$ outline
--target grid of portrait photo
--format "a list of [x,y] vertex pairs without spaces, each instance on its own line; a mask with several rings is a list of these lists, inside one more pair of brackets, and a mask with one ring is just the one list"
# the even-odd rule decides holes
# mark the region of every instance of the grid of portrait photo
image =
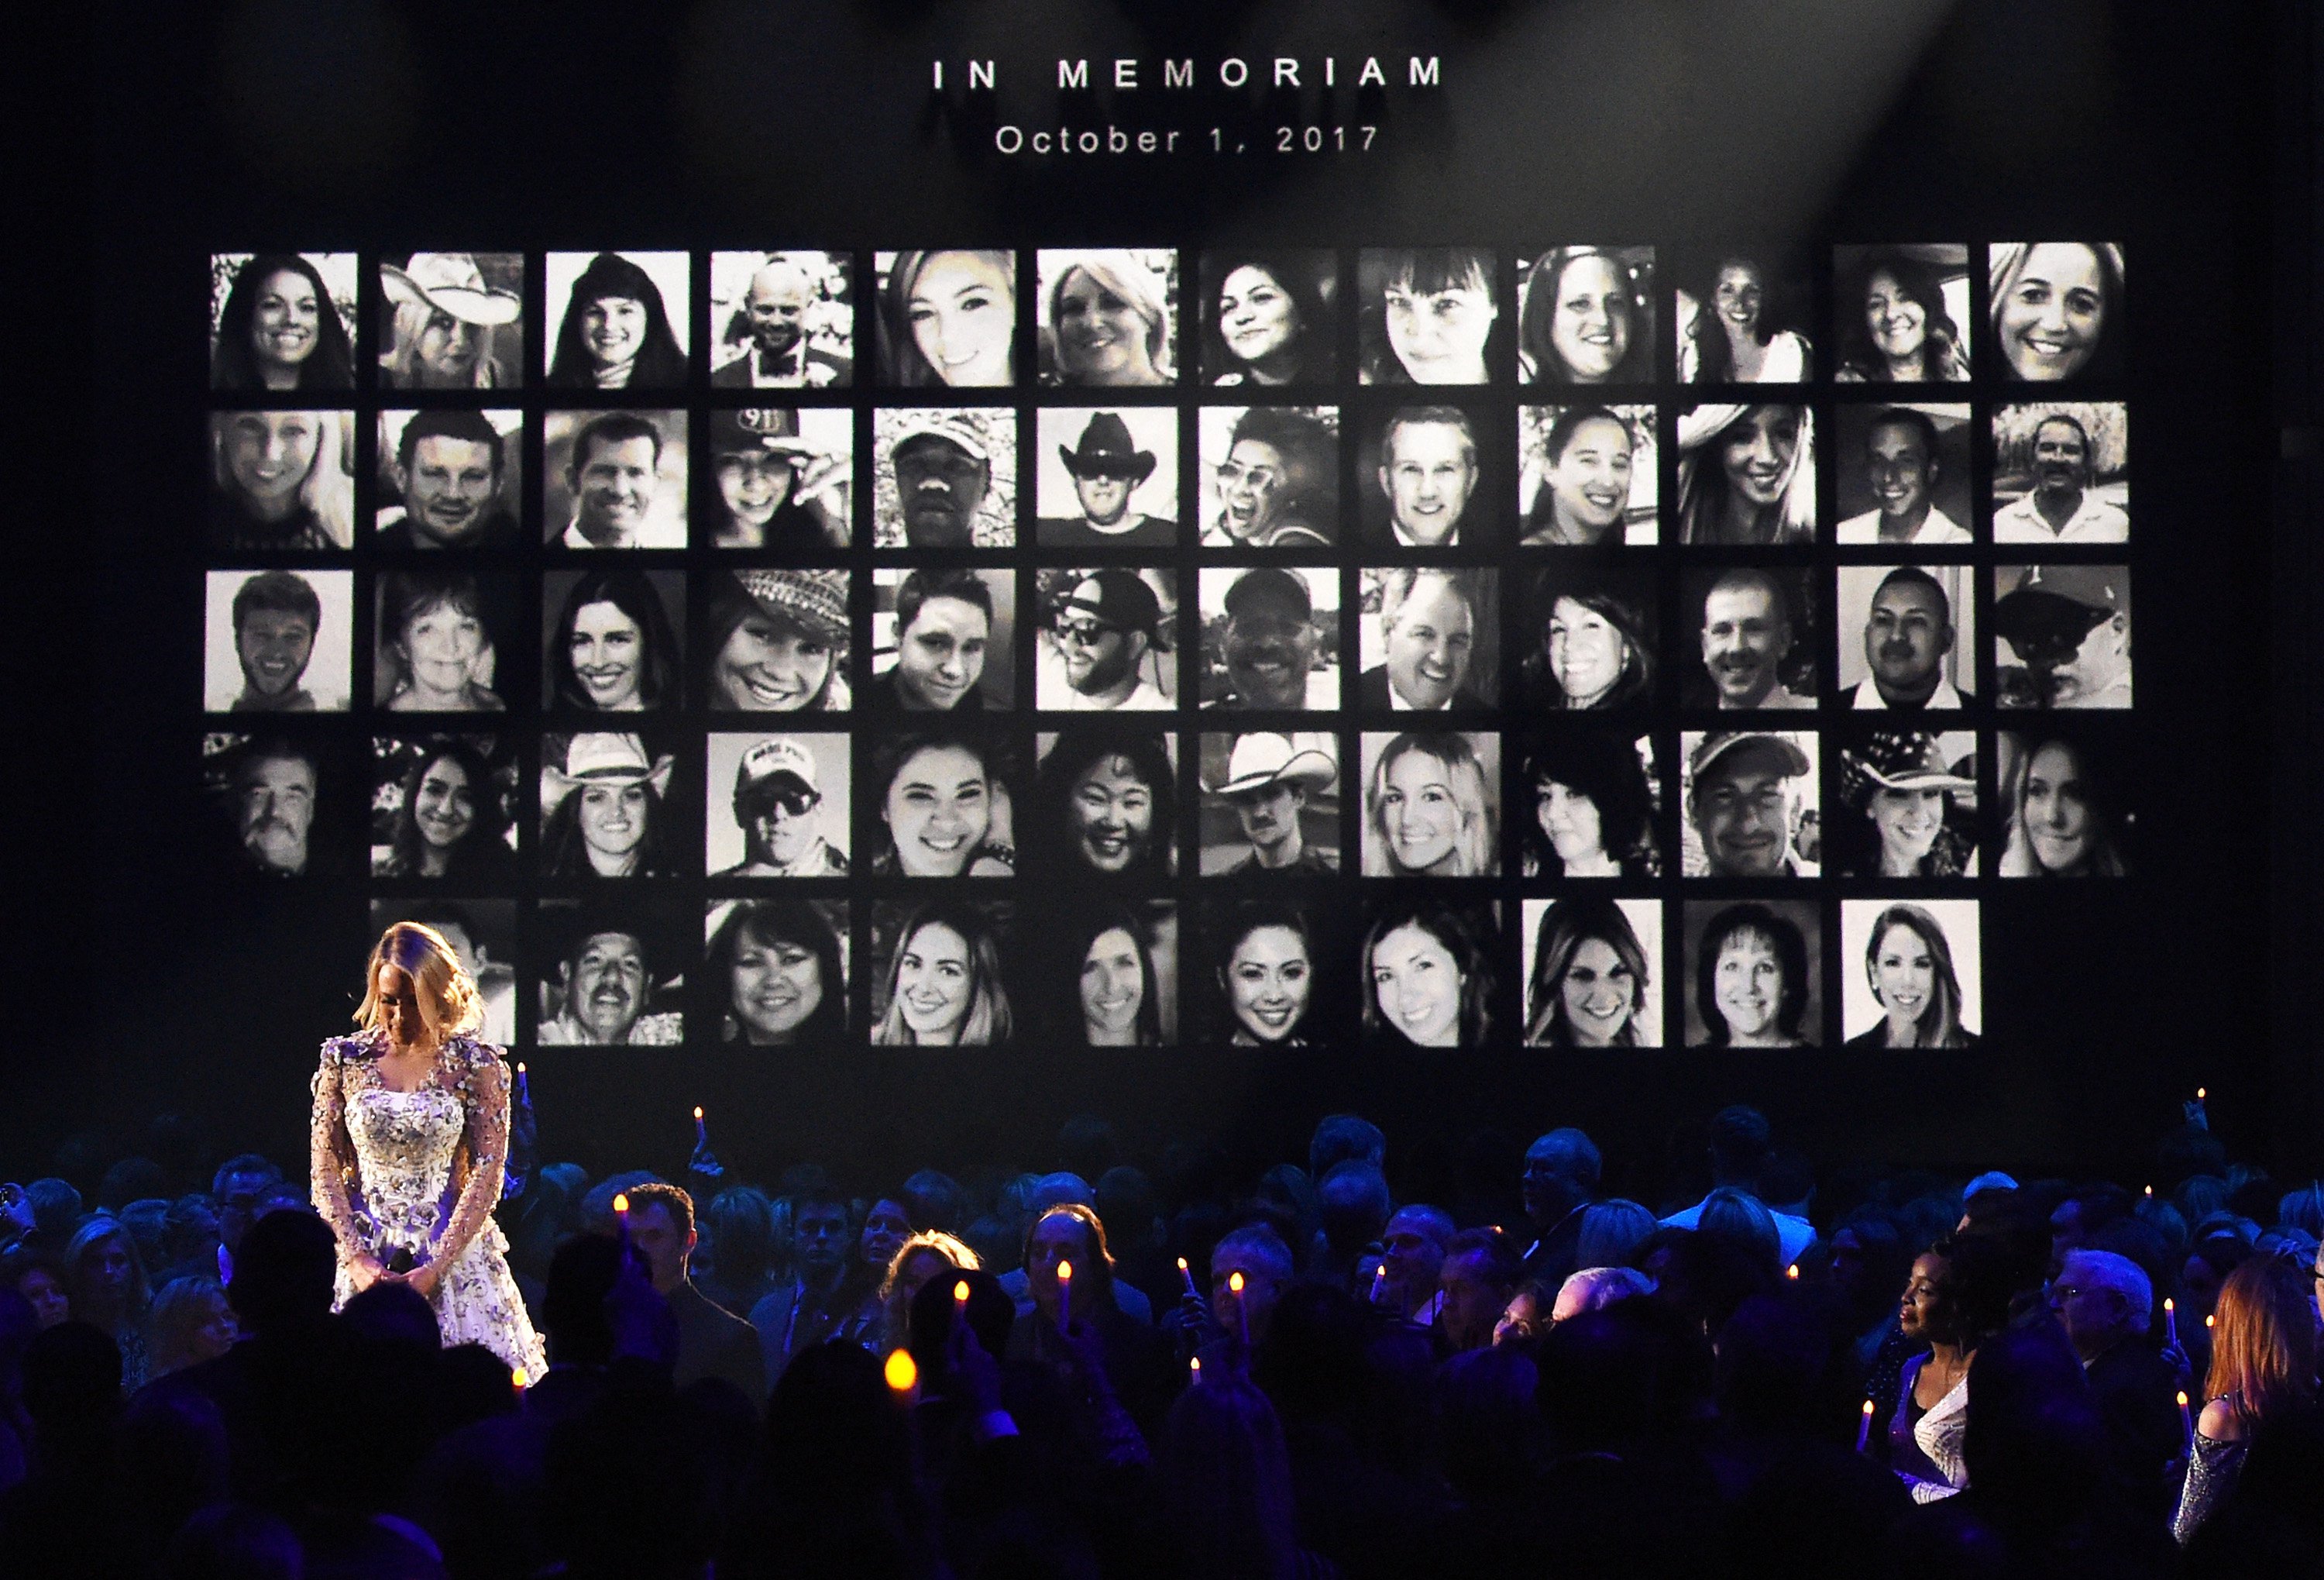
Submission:
[[1986,921],[2024,882],[2136,871],[2125,259],[2110,242],[1561,243],[1543,235],[1443,247],[224,253],[213,256],[200,753],[220,867],[250,883],[322,886],[447,930],[484,985],[491,1036],[527,1053],[669,1046],[1342,1049],[1401,1058],[1477,1050],[1964,1047],[1987,1037]]

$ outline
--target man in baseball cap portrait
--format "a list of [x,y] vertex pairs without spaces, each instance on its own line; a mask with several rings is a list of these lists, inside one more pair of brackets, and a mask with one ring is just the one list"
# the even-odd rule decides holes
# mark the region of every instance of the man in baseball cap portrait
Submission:
[[1699,840],[1706,869],[1700,875],[1726,878],[1812,877],[1818,868],[1796,851],[1795,837],[1802,817],[1813,810],[1813,764],[1794,735],[1775,732],[1710,732],[1696,739],[1689,754],[1685,801],[1687,819]]
[[[1231,739],[1223,771],[1206,773],[1208,799],[1231,812],[1240,842],[1215,845],[1206,836],[1216,817],[1205,817],[1204,875],[1328,875],[1338,872],[1337,855],[1309,841],[1302,820],[1311,799],[1327,790],[1338,778],[1329,735],[1295,740],[1274,732],[1251,732],[1231,737],[1205,736],[1206,762]],[[1337,819],[1335,814],[1324,819],[1325,827]]]
[[1226,686],[1205,701],[1205,707],[1250,710],[1333,709],[1338,706],[1336,670],[1317,670],[1319,642],[1310,585],[1299,571],[1277,567],[1260,567],[1240,571],[1205,571],[1204,580],[1231,575],[1222,597],[1223,624],[1212,632]]
[[2007,649],[1997,651],[1997,707],[2024,709],[2127,708],[2132,701],[2129,571],[2125,566],[2047,565],[1997,569],[1993,627]]
[[724,878],[838,877],[849,872],[848,857],[831,844],[823,832],[823,799],[816,758],[807,743],[796,735],[779,735],[756,742],[743,752],[738,765],[732,798],[733,816],[744,838],[745,860],[713,875]]
[[1163,617],[1159,598],[1141,575],[1129,569],[1101,569],[1084,574],[1053,609],[1049,625],[1050,644],[1039,675],[1038,706],[1047,711],[1164,710],[1171,704],[1148,674]]
[[[1056,508],[1065,502],[1050,497],[1052,487],[1046,480],[1036,535],[1041,546],[1063,548],[1168,548],[1176,542],[1177,522],[1133,510],[1132,500],[1157,471],[1155,451],[1139,448],[1122,415],[1102,411],[1090,413],[1074,446],[1056,445],[1057,458],[1072,481],[1077,513],[1067,516]],[[1044,413],[1045,421],[1079,418],[1078,411]]]
[[975,537],[976,521],[992,487],[995,447],[1007,445],[1010,413],[932,409],[881,414],[897,419],[889,450],[893,470],[896,510],[905,546],[917,549],[961,549],[995,546],[1008,538],[980,545]]

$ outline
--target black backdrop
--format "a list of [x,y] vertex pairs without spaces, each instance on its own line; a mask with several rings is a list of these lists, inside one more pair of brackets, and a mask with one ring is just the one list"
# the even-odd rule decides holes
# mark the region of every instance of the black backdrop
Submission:
[[[196,766],[206,254],[251,245],[309,248],[1055,245],[1314,237],[1346,245],[1495,238],[1795,236],[1804,243],[2060,236],[2118,237],[2131,262],[2142,872],[2111,887],[1985,886],[1985,1049],[1907,1056],[1644,1052],[1593,1060],[1513,1049],[1417,1063],[1322,1050],[1255,1060],[1225,1049],[737,1057],[709,1045],[532,1060],[545,1151],[600,1166],[682,1161],[689,1103],[711,1107],[722,1148],[754,1169],[810,1155],[855,1175],[984,1157],[1038,1162],[1066,1113],[1108,1113],[1137,1145],[1191,1134],[1281,1154],[1324,1112],[1353,1106],[1409,1141],[1574,1122],[1649,1165],[1678,1121],[1748,1098],[1818,1158],[2140,1171],[2147,1143],[2200,1083],[2238,1150],[2315,1166],[2314,852],[2275,833],[2313,820],[2316,700],[2305,600],[2315,554],[2277,445],[2304,416],[2311,150],[2295,123],[2313,32],[2296,6],[2211,7],[2201,20],[2089,4],[1229,5],[567,5],[552,22],[449,3],[318,9],[268,0],[198,11],[117,6],[51,25],[88,91],[60,95],[34,147],[30,245],[14,265],[19,314],[39,318],[14,439],[49,464],[11,538],[28,569],[18,688],[8,1086],[0,1141],[29,1169],[69,1130],[127,1138],[156,1110],[198,1113],[222,1144],[296,1151],[316,1040],[344,1024],[368,925],[360,891],[221,890],[204,881]],[[984,110],[931,97],[929,60],[999,59],[1001,119],[1053,122],[1057,58],[1441,56],[1443,90],[1340,98],[1340,119],[1383,126],[1372,154],[1103,162],[992,158]],[[1318,119],[1314,100],[1148,94],[1120,120],[1192,127]]]

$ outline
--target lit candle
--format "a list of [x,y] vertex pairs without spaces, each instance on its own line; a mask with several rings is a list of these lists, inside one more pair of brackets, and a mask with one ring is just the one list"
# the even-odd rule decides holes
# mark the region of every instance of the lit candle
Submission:
[[1229,1289],[1234,1298],[1240,1335],[1244,1350],[1248,1352],[1250,1344],[1246,1301],[1244,1298],[1245,1280],[1241,1270],[1236,1270],[1230,1273]]
[[1059,1311],[1058,1316],[1058,1327],[1062,1333],[1070,1324],[1070,1300],[1073,1270],[1070,1261],[1061,1260],[1056,1268]]
[[1785,1276],[1788,1280],[1796,1281],[1801,1276],[1799,1266],[1795,1262],[1787,1265],[1785,1269]]
[[1370,1298],[1375,1306],[1382,1302],[1385,1287],[1386,1268],[1384,1261],[1376,1265]]
[[908,1396],[917,1385],[917,1363],[908,1349],[899,1348],[890,1354],[883,1367],[884,1378],[891,1391],[899,1396]]
[[697,1104],[693,1108],[693,1117],[696,1130],[697,1147],[706,1142],[706,1133],[703,1107]]
[[2207,1097],[2207,1088],[2199,1086],[2197,1093],[2197,1100],[2199,1104],[2205,1102]]
[[1875,1401],[1868,1397],[1861,1406],[1859,1429],[1856,1446],[1857,1452],[1861,1455],[1867,1452],[1876,1409]]
[[1200,1299],[1200,1294],[1193,1279],[1187,1259],[1181,1257],[1176,1259],[1176,1266],[1181,1274],[1186,1295]]
[[2206,1315],[2204,1321],[2207,1331],[2216,1327],[2216,1315]]
[[2153,1195],[2153,1188],[2151,1184],[2144,1187],[2144,1195],[2147,1197],[2151,1198]]
[[526,1373],[521,1365],[512,1369],[512,1382],[513,1391],[520,1395],[524,1392],[526,1386]]
[[618,1241],[625,1252],[630,1243],[629,1221],[630,1203],[626,1193],[621,1193],[614,1197],[613,1206],[616,1218]]
[[2175,1302],[2167,1297],[2163,1302],[2163,1312],[2165,1318],[2167,1344],[2176,1346],[2179,1342],[2175,1318]]
[[2182,1391],[2176,1394],[2176,1401],[2181,1417],[2183,1436],[2186,1442],[2191,1444],[2194,1434],[2193,1421],[2190,1410],[2189,1395]]
[[1196,1385],[1200,1385],[1202,1370],[1199,1356],[1190,1358],[1189,1363],[1192,1382]]

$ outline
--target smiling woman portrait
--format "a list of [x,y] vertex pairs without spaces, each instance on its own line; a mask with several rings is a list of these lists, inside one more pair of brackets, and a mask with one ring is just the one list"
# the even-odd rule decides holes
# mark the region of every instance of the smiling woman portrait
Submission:
[[1375,913],[1359,952],[1364,1032],[1404,1049],[1475,1049],[1484,1045],[1491,1026],[1490,1002],[1494,981],[1489,951],[1496,931],[1490,908],[1462,909],[1430,899],[1392,900]]
[[1863,964],[1873,998],[1884,1013],[1881,1019],[1844,1043],[1846,1049],[1858,1050],[1909,1047],[1967,1048],[1976,1046],[1981,1039],[1963,1025],[1963,992],[1950,942],[1940,919],[1923,906],[1898,902],[1881,910],[1871,925]]
[[1642,1043],[1640,1022],[1653,975],[1648,953],[1621,905],[1611,898],[1559,899],[1543,910],[1535,937],[1533,966],[1526,993],[1526,1044],[1561,1048],[1636,1047]]
[[842,938],[822,903],[782,898],[732,901],[722,919],[712,907],[715,925],[706,953],[706,980],[723,1042],[756,1046],[828,1045],[844,1038],[847,1023],[848,993]]
[[1443,731],[1398,734],[1381,746],[1368,779],[1361,860],[1364,876],[1481,877],[1495,872],[1499,819],[1498,758],[1489,769],[1476,743],[1482,741],[1489,752],[1497,738]]
[[1202,377],[1215,387],[1331,383],[1336,372],[1336,319],[1331,305],[1334,260],[1329,252],[1226,252],[1205,254],[1201,263],[1204,282]]
[[876,1046],[987,1046],[1008,1041],[1015,1023],[1002,977],[999,944],[985,913],[976,907],[937,901],[909,913],[901,920],[886,973],[884,1003],[870,1039]]
[[1176,278],[1176,254],[1111,249],[1074,253],[1042,252],[1038,256],[1044,335],[1048,366],[1042,382],[1055,386],[1112,388],[1162,386],[1173,382],[1174,303]]
[[871,859],[871,871],[884,877],[1012,877],[1016,862],[1012,799],[1000,759],[991,743],[954,729],[909,732],[880,740],[873,748],[871,777],[880,845]]

